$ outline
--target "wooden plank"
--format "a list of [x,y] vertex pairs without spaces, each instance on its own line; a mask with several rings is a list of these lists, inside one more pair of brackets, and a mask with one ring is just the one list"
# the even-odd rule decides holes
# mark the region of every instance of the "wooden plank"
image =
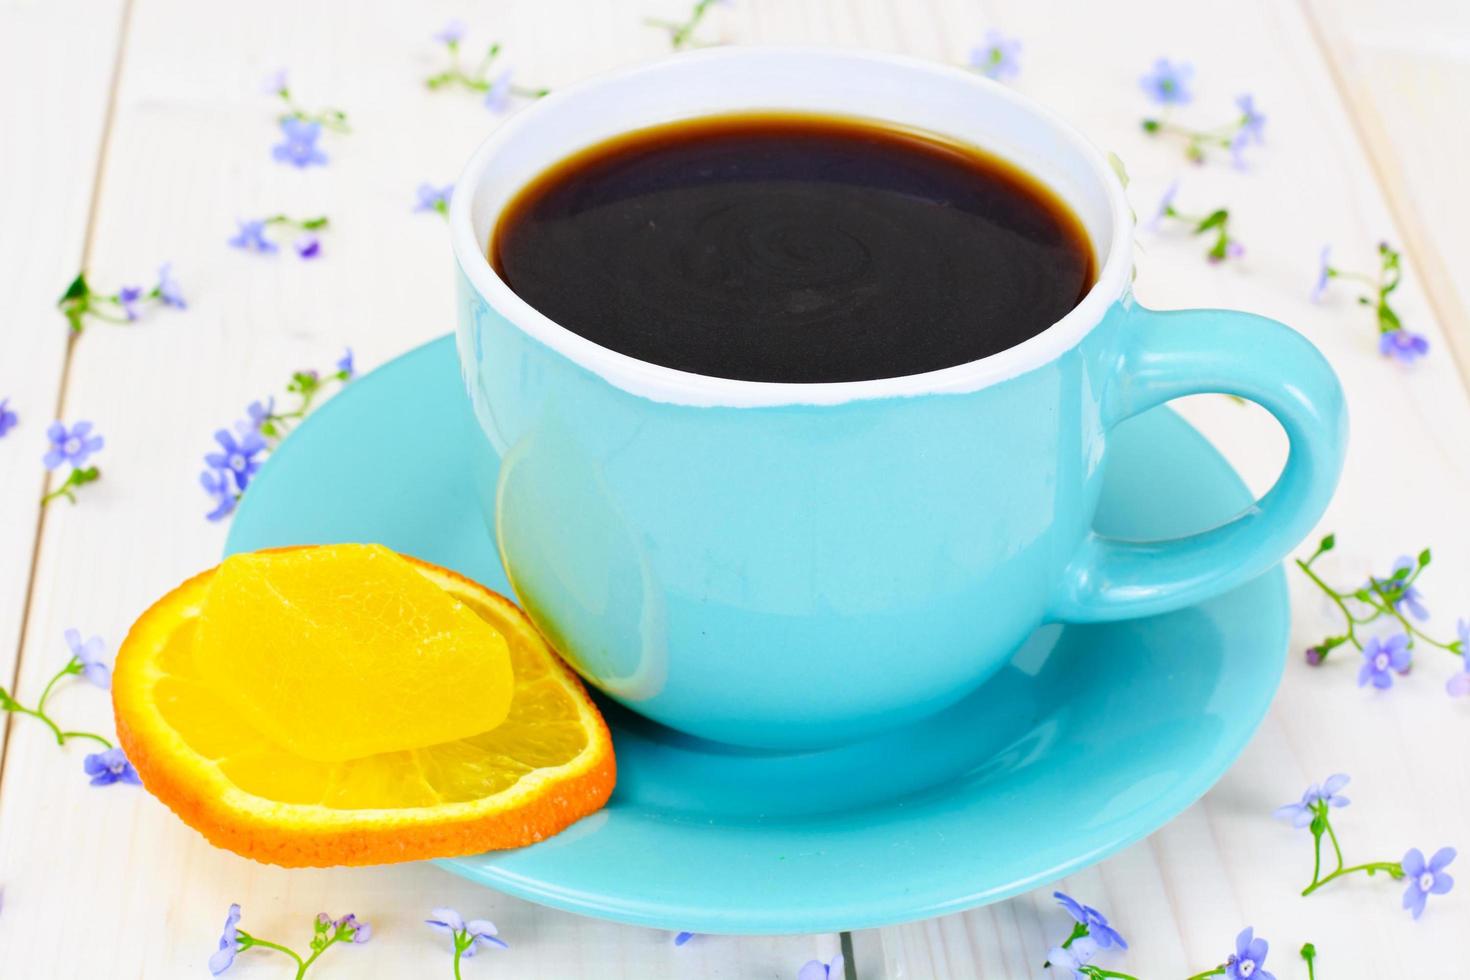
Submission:
[[1465,186],[1462,163],[1470,153],[1470,8],[1454,0],[1421,0],[1392,4],[1368,0],[1305,0],[1306,11],[1347,101],[1349,112],[1383,186],[1403,242],[1413,256],[1426,293],[1465,374],[1470,378],[1470,289],[1463,272],[1470,264],[1470,229],[1463,217],[1470,213],[1470,190]]
[[[179,580],[219,559],[224,528],[204,522],[206,502],[195,481],[212,432],[301,367],[328,367],[349,343],[367,368],[453,327],[451,262],[441,218],[411,212],[418,183],[451,181],[471,150],[498,120],[471,95],[425,92],[421,80],[439,64],[428,35],[459,10],[444,4],[411,17],[392,3],[203,5],[180,0],[135,0],[93,241],[94,268],[118,277],[148,276],[157,263],[171,258],[191,304],[187,312],[162,311],[138,329],[95,329],[76,350],[64,413],[94,419],[107,438],[110,463],[102,482],[46,523],[21,666],[21,691],[34,694],[58,664],[60,632],[74,623],[116,644],[139,611]],[[151,977],[202,976],[229,902],[244,904],[247,929],[302,945],[316,911],[355,912],[377,927],[371,947],[333,950],[311,973],[324,978],[448,975],[448,953],[422,921],[430,907],[446,904],[496,921],[513,948],[467,966],[465,975],[789,977],[808,959],[839,952],[837,935],[742,941],[701,937],[678,949],[667,933],[622,927],[548,910],[471,885],[429,865],[360,870],[285,872],[214,850],[145,793],[125,787],[89,788],[81,772],[82,747],[58,750],[38,724],[16,723],[0,798],[0,881],[6,889],[0,933],[6,976]],[[500,39],[527,79],[557,85],[613,64],[654,56],[666,43],[631,11],[528,1],[474,17],[472,43]],[[275,106],[259,89],[267,73],[284,65],[303,103],[344,107],[355,132],[324,138],[329,166],[302,172],[271,162]],[[333,226],[318,262],[242,254],[225,247],[236,217],[329,214]],[[56,696],[55,709],[71,723],[111,731],[106,697],[79,686]],[[37,271],[36,327],[61,328],[50,305],[76,255]],[[76,44],[57,18],[4,35],[20,51],[51,37]],[[277,976],[283,964],[258,951],[240,959],[240,976]],[[77,60],[52,50],[48,58],[74,72]],[[58,137],[44,161],[71,153]],[[77,940],[78,908],[87,916],[86,941]],[[19,80],[0,97],[19,100]]]
[[[1460,516],[1470,485],[1463,449],[1470,426],[1466,397],[1446,348],[1445,324],[1430,301],[1418,248],[1411,257],[1399,309],[1437,348],[1433,357],[1407,371],[1374,353],[1374,327],[1342,287],[1321,307],[1307,301],[1321,244],[1332,242],[1343,265],[1370,265],[1377,240],[1411,241],[1389,207],[1307,23],[1297,7],[1260,0],[1184,6],[1147,0],[1126,7],[991,0],[980,13],[967,3],[942,0],[929,9],[946,41],[940,57],[957,62],[988,26],[1024,39],[1023,69],[1015,87],[1062,111],[1102,146],[1118,151],[1134,175],[1134,206],[1146,215],[1167,183],[1182,177],[1181,203],[1202,208],[1228,204],[1248,255],[1238,266],[1209,267],[1194,240],[1143,232],[1137,295],[1149,306],[1234,306],[1293,323],[1323,349],[1342,377],[1352,409],[1353,440],[1341,489],[1322,527],[1337,530],[1346,550],[1332,567],[1346,580],[1431,542],[1437,550],[1432,582],[1438,634],[1452,635],[1457,599],[1470,592],[1470,530]],[[1300,652],[1335,626],[1322,602],[1293,578],[1294,630],[1287,676],[1271,714],[1245,755],[1203,801],[1145,841],[1058,886],[1104,909],[1134,944],[1128,955],[1098,962],[1140,976],[1186,975],[1221,963],[1239,929],[1252,924],[1273,942],[1271,968],[1280,976],[1302,975],[1295,950],[1311,939],[1334,976],[1438,976],[1464,915],[1449,902],[1416,924],[1398,909],[1400,888],[1381,881],[1342,882],[1305,900],[1296,894],[1310,874],[1310,839],[1270,819],[1270,811],[1335,770],[1354,775],[1353,807],[1337,819],[1351,859],[1397,859],[1407,847],[1461,843],[1470,782],[1451,747],[1464,745],[1464,715],[1443,693],[1450,658],[1425,652],[1413,678],[1382,698],[1355,689],[1352,657],[1317,671],[1304,665]],[[884,976],[950,978],[1039,976],[1047,947],[1066,935],[1070,922],[1044,890],[968,914],[853,936],[862,963],[882,962]],[[1136,79],[1160,56],[1189,60],[1197,67],[1195,103],[1180,116],[1210,126],[1230,118],[1236,93],[1252,90],[1270,117],[1267,140],[1247,173],[1217,162],[1198,169],[1183,162],[1177,146],[1149,141],[1137,127],[1145,107]],[[1284,457],[1284,441],[1262,412],[1204,397],[1185,404],[1185,413],[1223,449],[1257,491],[1270,484]],[[1388,141],[1412,148],[1404,133],[1463,139],[1441,113],[1464,113],[1442,96],[1406,113],[1403,103],[1421,97],[1365,83],[1383,99],[1383,114],[1400,120]],[[1417,152],[1405,182],[1447,226],[1455,221],[1459,179],[1431,181],[1424,152]],[[1362,1],[1380,23],[1411,23],[1400,6]],[[1443,151],[1434,166],[1453,167],[1455,157]]]
[[15,673],[46,478],[40,461],[47,445],[45,431],[58,409],[68,347],[68,330],[54,303],[85,260],[85,243],[124,11],[124,2],[35,4],[0,2],[0,129],[7,147],[0,155],[0,210],[7,232],[0,236],[0,294],[5,300],[5,314],[0,320],[0,396],[18,416],[18,424],[0,438],[0,620],[0,686],[10,687]]

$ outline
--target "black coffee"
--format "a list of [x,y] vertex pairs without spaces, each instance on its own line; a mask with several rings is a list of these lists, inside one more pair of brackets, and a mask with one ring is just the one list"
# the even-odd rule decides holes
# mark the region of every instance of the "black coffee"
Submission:
[[1081,223],[1057,197],[1033,179],[981,151],[917,133],[844,118],[767,114],[714,117],[638,131],[582,151],[539,176],[513,200],[494,232],[489,255],[496,270],[519,296],[555,322],[602,346],[645,361],[699,374],[742,380],[808,383],[864,380],[915,374],[964,363],[1010,348],[1044,330],[1076,306],[1095,280],[1091,246]]

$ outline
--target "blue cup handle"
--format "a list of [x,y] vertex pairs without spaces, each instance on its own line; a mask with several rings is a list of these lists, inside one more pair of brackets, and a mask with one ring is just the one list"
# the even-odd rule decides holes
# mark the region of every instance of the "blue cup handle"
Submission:
[[1181,538],[1159,541],[1129,541],[1090,533],[1066,568],[1048,614],[1051,620],[1077,622],[1106,621],[1158,614],[1196,603],[1245,583],[1285,557],[1313,528],[1330,500],[1342,468],[1347,435],[1347,417],[1341,385],[1321,353],[1296,331],[1274,320],[1243,312],[1205,309],[1161,312],[1134,306],[1122,331],[1122,344],[1103,403],[1103,422],[1108,427],[1175,398],[1196,393],[1227,393],[1256,402],[1272,413],[1290,438],[1290,457],[1272,489],[1251,508],[1224,524]]

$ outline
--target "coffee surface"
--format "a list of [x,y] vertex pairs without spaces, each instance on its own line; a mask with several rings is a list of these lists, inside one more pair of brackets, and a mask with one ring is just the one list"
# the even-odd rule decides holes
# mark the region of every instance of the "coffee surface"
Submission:
[[1094,282],[1094,260],[1086,232],[1067,206],[1037,181],[984,152],[923,134],[845,118],[776,114],[711,117],[638,131],[579,152],[537,177],[511,202],[493,233],[489,260],[513,291],[552,321],[598,344],[647,362],[704,375],[743,380],[808,383],[867,380],[916,374],[961,364],[1007,349],[1043,331],[1076,306]]

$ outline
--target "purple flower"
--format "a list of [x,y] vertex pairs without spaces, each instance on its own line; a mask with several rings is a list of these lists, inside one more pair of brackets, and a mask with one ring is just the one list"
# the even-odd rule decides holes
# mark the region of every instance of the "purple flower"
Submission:
[[316,145],[323,129],[319,123],[286,116],[279,123],[284,138],[283,142],[271,148],[274,160],[301,168],[305,168],[314,164],[325,165],[329,159]]
[[504,949],[509,945],[497,937],[497,930],[492,921],[476,919],[465,922],[454,909],[445,907],[431,909],[432,918],[426,921],[430,926],[455,936],[457,946],[463,936],[469,943],[462,954],[466,957],[473,956],[481,943]]
[[819,960],[810,960],[801,967],[797,975],[797,980],[840,980],[844,975],[845,960],[841,954],[836,954],[827,964]]
[[1400,328],[1381,333],[1379,341],[1380,354],[1393,357],[1406,364],[1410,364],[1427,353],[1429,348],[1427,339],[1421,335]]
[[246,409],[249,427],[258,431],[270,418],[274,411],[274,397],[270,396],[264,401],[257,400],[250,403]]
[[504,112],[509,106],[512,93],[513,69],[505,69],[496,76],[486,93],[484,100],[484,106],[495,112]]
[[1275,980],[1274,975],[1264,969],[1263,965],[1268,952],[1268,944],[1266,940],[1253,937],[1253,928],[1247,927],[1236,937],[1236,951],[1226,961],[1224,975],[1230,980]]
[[354,914],[350,913],[332,923],[333,928],[350,933],[353,944],[362,944],[371,940],[373,932],[369,923],[359,921]]
[[972,49],[969,58],[971,67],[983,75],[994,80],[1001,80],[1015,76],[1019,71],[1018,57],[1021,47],[1020,39],[1006,37],[996,30],[989,30],[986,34],[984,43]]
[[1309,826],[1314,816],[1312,808],[1314,803],[1323,802],[1334,809],[1348,806],[1351,800],[1338,794],[1350,781],[1350,777],[1342,772],[1329,776],[1320,786],[1314,783],[1305,790],[1300,802],[1287,804],[1277,808],[1273,813],[1276,818],[1289,820],[1295,828],[1301,828]]
[[9,408],[9,397],[4,398],[0,398],[0,437],[2,437],[8,432],[15,427],[18,421],[18,417],[16,413]]
[[1153,215],[1143,223],[1142,227],[1149,230],[1156,230],[1172,209],[1174,200],[1180,188],[1179,181],[1174,181],[1168,186],[1160,199]]
[[1259,145],[1264,143],[1263,131],[1266,117],[1256,109],[1252,94],[1241,94],[1236,99],[1236,104],[1242,113],[1239,128],[1231,141],[1230,148],[1234,164],[1242,169],[1245,165],[1243,150],[1252,143]]
[[1470,620],[1460,619],[1457,624],[1457,629],[1461,659],[1462,670],[1458,671],[1447,681],[1446,688],[1450,696],[1455,697],[1470,696]]
[[43,457],[43,463],[48,470],[54,470],[64,462],[75,468],[80,468],[92,454],[104,446],[104,438],[99,435],[92,435],[93,424],[89,421],[79,421],[69,429],[59,420],[48,426],[47,433],[50,447]]
[[140,287],[126,286],[120,289],[117,295],[117,299],[122,308],[124,315],[128,321],[136,321],[140,315],[137,304],[142,297],[142,291]]
[[1397,610],[1407,607],[1409,613],[1421,621],[1428,621],[1429,612],[1422,602],[1422,595],[1414,585],[1403,587],[1399,583],[1406,581],[1416,567],[1414,560],[1408,556],[1400,556],[1395,562],[1393,569],[1394,574],[1404,570],[1404,576],[1400,578],[1392,577],[1380,580],[1376,579],[1372,582],[1385,592],[1398,588],[1403,589],[1393,601],[1393,607]]
[[432,35],[432,39],[441,43],[452,46],[458,45],[463,39],[467,32],[467,26],[462,20],[452,19],[439,31]]
[[237,220],[237,234],[228,240],[227,244],[234,248],[266,254],[278,252],[278,246],[265,237],[266,222],[262,220]]
[[270,94],[279,95],[288,92],[288,77],[285,69],[277,69],[265,78],[262,87],[263,91]]
[[1099,949],[1099,945],[1088,936],[1078,938],[1067,947],[1055,946],[1050,949],[1047,957],[1053,976],[1064,976],[1069,973],[1073,980],[1090,980],[1084,969]]
[[690,941],[696,935],[692,932],[686,931],[680,931],[675,936],[672,943],[677,947],[681,947]]
[[452,184],[437,187],[426,182],[420,184],[417,190],[417,203],[413,209],[414,213],[431,211],[446,215],[451,200],[453,188]]
[[1415,920],[1422,914],[1428,894],[1445,894],[1453,888],[1453,877],[1443,871],[1456,857],[1455,848],[1445,847],[1437,851],[1426,864],[1423,854],[1416,848],[1409,849],[1402,860],[1401,865],[1408,882],[1403,898],[1403,907],[1409,910]]
[[1305,660],[1309,666],[1318,666],[1325,660],[1325,654],[1320,647],[1310,647],[1305,652]]
[[267,448],[264,438],[256,431],[249,431],[238,440],[226,429],[216,430],[214,437],[224,451],[206,454],[205,461],[213,469],[227,471],[232,477],[237,490],[244,491],[250,479],[259,469],[261,461],[255,457]]
[[321,243],[319,237],[312,235],[308,235],[299,239],[294,243],[294,247],[299,257],[305,260],[309,260],[318,256],[321,250]]
[[136,770],[126,757],[122,748],[112,748],[101,752],[87,755],[84,759],[84,772],[91,777],[90,786],[104,786],[120,782],[141,785],[141,780]]
[[352,379],[355,375],[355,368],[353,350],[349,347],[345,349],[343,356],[335,363],[336,370],[346,379]]
[[1239,258],[1243,256],[1245,252],[1243,245],[1234,241],[1228,241],[1225,246],[1224,255],[1221,259],[1217,259],[1211,255],[1211,261],[1222,261],[1226,259]]
[[1331,245],[1324,245],[1319,255],[1319,261],[1318,276],[1311,293],[1311,300],[1316,303],[1321,300],[1333,275],[1333,271],[1330,265]]
[[179,309],[186,309],[187,305],[177,281],[172,274],[172,262],[161,264],[158,271],[158,282],[156,288],[160,299],[165,305]]
[[1358,686],[1372,685],[1380,689],[1390,688],[1393,683],[1393,671],[1402,673],[1408,670],[1411,660],[1411,652],[1408,647],[1408,636],[1399,633],[1385,642],[1376,637],[1371,638],[1362,651],[1363,663],[1358,676]]
[[1193,75],[1193,68],[1190,64],[1182,62],[1176,64],[1163,57],[1155,62],[1152,72],[1140,78],[1140,84],[1147,95],[1154,101],[1163,105],[1188,103],[1192,98],[1188,85]]
[[1129,947],[1123,937],[1109,925],[1108,920],[1097,909],[1082,904],[1064,893],[1057,891],[1053,896],[1064,909],[1080,924],[1087,926],[1089,935],[1095,940],[1099,948],[1115,947],[1125,950]]
[[237,497],[230,485],[230,479],[226,470],[210,468],[201,472],[199,478],[200,484],[216,505],[205,515],[207,520],[216,522],[230,515],[237,505]]
[[74,628],[68,628],[64,634],[65,641],[72,655],[78,662],[86,679],[96,686],[105,690],[109,688],[111,675],[109,667],[102,659],[104,644],[101,636],[93,636],[83,642],[80,632]]
[[239,949],[239,942],[237,925],[241,917],[241,905],[232,903],[229,908],[217,951],[210,957],[208,964],[212,974],[218,976],[231,966]]

